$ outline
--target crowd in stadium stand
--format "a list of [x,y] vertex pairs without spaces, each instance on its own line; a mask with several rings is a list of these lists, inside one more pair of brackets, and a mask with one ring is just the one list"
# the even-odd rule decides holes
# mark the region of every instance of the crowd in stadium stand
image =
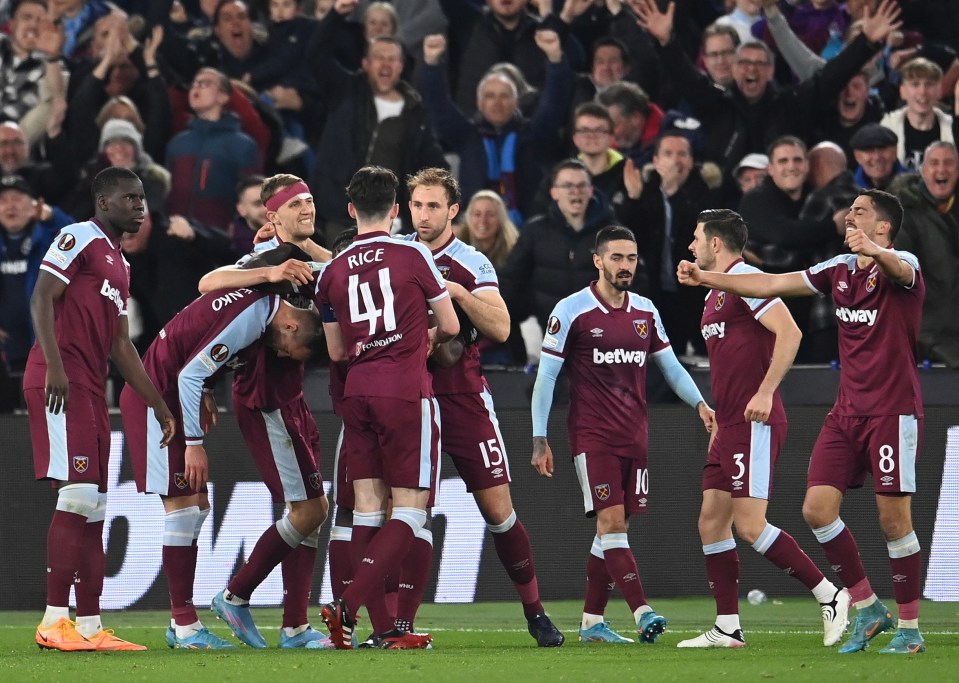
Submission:
[[[489,257],[498,271],[513,325],[510,343],[482,345],[485,363],[522,366],[528,361],[518,324],[532,316],[542,325],[555,303],[596,277],[589,250],[599,229],[616,221],[635,231],[643,261],[632,286],[663,310],[673,346],[684,360],[705,354],[698,328],[703,292],[676,285],[676,264],[687,256],[698,212],[712,207],[738,210],[749,224],[748,262],[772,273],[796,271],[843,251],[844,215],[860,189],[881,188],[898,196],[908,211],[897,246],[917,254],[928,284],[918,358],[959,368],[959,206],[957,202],[959,114],[959,3],[946,0],[522,0],[269,0],[3,0],[0,7],[0,338],[4,374],[19,375],[33,341],[28,303],[41,258],[61,226],[91,217],[90,182],[107,166],[129,167],[143,180],[150,220],[126,245],[136,306],[130,329],[141,352],[170,318],[196,297],[200,276],[249,252],[265,212],[256,195],[263,176],[285,171],[306,178],[317,202],[317,241],[327,245],[349,226],[344,188],[358,168],[375,163],[405,177],[424,167],[451,167],[464,190],[461,236]],[[828,297],[788,304],[804,335],[799,362],[827,363],[836,358],[835,316]],[[393,232],[411,232],[407,195]]]

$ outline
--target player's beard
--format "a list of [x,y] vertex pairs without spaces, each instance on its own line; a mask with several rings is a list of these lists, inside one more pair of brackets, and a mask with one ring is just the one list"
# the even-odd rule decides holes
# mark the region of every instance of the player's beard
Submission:
[[[603,270],[606,281],[617,290],[623,292],[628,291],[633,279],[633,274],[627,270],[623,269],[617,271],[615,275],[608,270],[604,266]],[[620,279],[619,275],[626,275],[625,279]]]

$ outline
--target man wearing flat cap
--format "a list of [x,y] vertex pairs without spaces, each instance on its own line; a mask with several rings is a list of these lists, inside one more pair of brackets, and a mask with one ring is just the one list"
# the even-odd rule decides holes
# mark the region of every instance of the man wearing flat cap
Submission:
[[875,189],[886,190],[894,177],[909,170],[897,159],[898,136],[891,130],[879,124],[874,123],[863,126],[852,136],[850,143],[858,167],[854,174],[856,184],[863,189]]

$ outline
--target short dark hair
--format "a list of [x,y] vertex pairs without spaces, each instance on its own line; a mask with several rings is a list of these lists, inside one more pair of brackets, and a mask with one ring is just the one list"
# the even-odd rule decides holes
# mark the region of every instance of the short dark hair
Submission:
[[703,224],[704,231],[707,237],[718,237],[727,249],[736,254],[741,254],[746,244],[748,237],[748,226],[740,214],[729,209],[722,208],[703,210],[697,217],[697,223]]
[[407,177],[407,187],[411,196],[415,187],[424,186],[435,186],[442,187],[446,193],[449,207],[459,203],[461,199],[461,190],[458,182],[448,169],[432,167],[421,169],[416,173]]
[[775,150],[783,146],[796,146],[802,149],[804,154],[808,152],[807,146],[803,140],[793,135],[782,135],[771,142],[767,148],[766,155],[771,159]]
[[91,194],[95,205],[97,198],[108,194],[123,180],[130,180],[140,182],[139,176],[131,170],[123,167],[108,167],[98,173],[95,177],[91,186]]
[[391,170],[378,166],[365,166],[354,174],[346,191],[349,200],[353,205],[359,219],[366,221],[377,220],[383,218],[389,213],[396,202],[396,195],[399,182],[396,176]]
[[350,227],[343,231],[334,239],[330,249],[333,256],[336,256],[349,246],[357,235],[358,231],[356,227]]
[[598,95],[598,101],[607,107],[618,106],[621,113],[625,116],[630,116],[637,114],[648,116],[650,109],[650,99],[643,89],[631,82],[622,82],[611,85]]
[[596,235],[594,250],[596,254],[600,255],[604,252],[604,248],[610,241],[619,240],[624,240],[636,243],[636,239],[634,233],[628,228],[621,225],[611,224],[601,229]]
[[587,101],[577,106],[573,113],[572,122],[574,128],[577,119],[583,116],[588,116],[601,119],[607,122],[611,131],[614,124],[607,107],[595,101]]
[[864,189],[859,192],[859,196],[865,196],[871,199],[880,220],[888,221],[891,223],[890,242],[894,240],[900,229],[904,212],[900,200],[894,195],[884,191],[876,189]]
[[235,188],[236,197],[238,198],[248,189],[252,187],[261,188],[265,180],[264,176],[259,174],[252,174],[245,177],[238,182]]
[[654,155],[658,155],[659,153],[662,141],[668,138],[678,138],[686,141],[690,152],[690,156],[693,156],[692,143],[687,135],[678,129],[669,129],[659,135],[654,144]]
[[551,168],[550,177],[550,186],[554,186],[559,173],[563,170],[573,170],[585,172],[592,181],[592,175],[581,160],[573,158],[569,158],[559,162]]
[[604,47],[614,47],[620,51],[622,61],[626,67],[630,67],[630,55],[629,50],[625,43],[618,38],[611,36],[603,36],[592,43],[591,50],[591,60],[590,67],[592,67],[592,61],[598,49]]

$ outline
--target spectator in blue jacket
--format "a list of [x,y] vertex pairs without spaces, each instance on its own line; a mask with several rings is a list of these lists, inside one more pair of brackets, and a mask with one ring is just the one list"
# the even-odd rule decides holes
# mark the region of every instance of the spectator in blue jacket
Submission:
[[189,104],[195,115],[187,129],[174,137],[167,146],[166,168],[172,173],[173,184],[168,201],[169,215],[179,214],[190,220],[225,231],[232,221],[235,201],[235,187],[242,178],[262,170],[262,163],[256,143],[241,130],[238,116],[224,110],[230,98],[231,87],[229,79],[222,73],[212,68],[203,68],[197,72],[189,91]]
[[551,30],[539,30],[535,36],[536,43],[547,59],[545,84],[535,111],[529,120],[523,119],[518,109],[518,98],[515,83],[501,74],[488,74],[480,81],[477,91],[477,115],[471,120],[455,105],[442,72],[441,60],[446,50],[446,39],[440,34],[427,36],[423,44],[425,66],[420,87],[435,130],[444,146],[460,155],[460,181],[464,195],[469,196],[482,189],[489,189],[498,193],[506,203],[510,218],[519,226],[523,223],[544,173],[541,160],[551,158],[558,145],[559,131],[566,122],[572,79],[571,69],[563,53],[558,34]]
[[50,207],[34,197],[33,191],[21,175],[9,175],[0,179],[0,269],[0,348],[8,370],[22,371],[33,342],[33,333],[29,309],[29,302],[38,274],[41,261],[59,229],[72,223],[73,219],[55,207]]

